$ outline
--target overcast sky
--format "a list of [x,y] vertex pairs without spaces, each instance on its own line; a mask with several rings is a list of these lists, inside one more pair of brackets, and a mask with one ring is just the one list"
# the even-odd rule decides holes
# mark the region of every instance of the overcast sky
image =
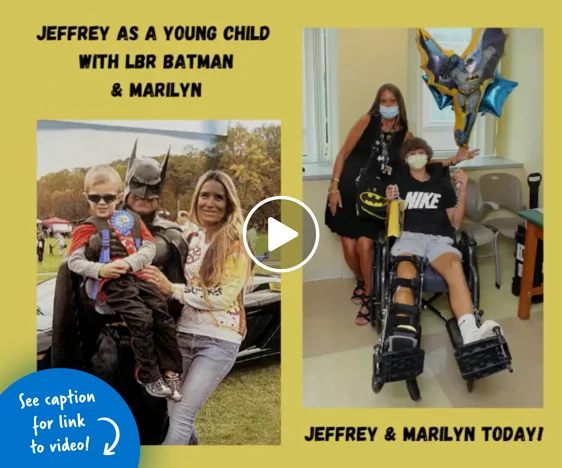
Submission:
[[[229,121],[138,121],[38,121],[37,140],[37,179],[49,173],[66,169],[70,170],[81,167],[89,167],[96,164],[105,164],[130,156],[134,143],[138,139],[138,156],[157,156],[165,153],[171,147],[171,154],[182,154],[191,146],[202,149],[213,145],[213,135],[226,135]],[[250,130],[265,124],[280,124],[280,121],[262,120],[231,120],[229,125],[233,126],[239,123]],[[149,128],[148,132],[140,128]]]
[[230,122],[232,126],[237,125],[235,124],[240,123],[244,126],[250,130],[251,130],[265,124],[273,124],[277,125],[281,124],[281,122],[277,120],[231,120]]

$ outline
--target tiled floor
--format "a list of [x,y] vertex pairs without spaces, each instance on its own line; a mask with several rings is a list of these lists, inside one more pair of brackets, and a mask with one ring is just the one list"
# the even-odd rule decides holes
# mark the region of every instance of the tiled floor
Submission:
[[[485,312],[484,319],[493,319],[502,326],[512,354],[514,373],[505,371],[476,382],[472,393],[468,393],[453,356],[451,344],[442,321],[429,311],[424,312],[422,318],[423,336],[422,345],[426,353],[424,373],[418,379],[423,400],[418,404],[410,400],[404,383],[386,384],[379,394],[374,394],[371,388],[373,347],[378,341],[378,335],[369,325],[361,327],[355,325],[354,320],[358,307],[351,303],[350,298],[354,285],[353,280],[335,280],[304,283],[303,366],[303,406],[320,408],[407,407],[533,408],[543,406],[543,317],[542,304],[532,305],[530,320],[524,321],[517,318],[518,298],[511,294],[511,278],[513,274],[513,256],[507,256],[501,259],[502,285],[500,290],[495,288],[493,258],[480,259],[481,291],[481,307]],[[450,310],[446,298],[442,298],[435,304],[445,315]]]

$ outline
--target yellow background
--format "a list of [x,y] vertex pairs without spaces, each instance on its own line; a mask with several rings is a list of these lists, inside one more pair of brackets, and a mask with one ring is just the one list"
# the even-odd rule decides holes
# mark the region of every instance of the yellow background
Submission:
[[[558,212],[555,177],[560,168],[560,26],[560,2],[537,1],[523,3],[475,1],[469,3],[404,1],[396,2],[353,1],[338,2],[316,1],[158,2],[147,4],[101,0],[90,3],[67,1],[51,2],[4,2],[1,18],[2,80],[1,120],[4,179],[0,189],[4,219],[0,233],[3,249],[1,325],[0,330],[0,391],[35,369],[35,257],[33,249],[36,204],[35,135],[36,119],[277,119],[282,121],[282,194],[302,199],[301,164],[301,27],[544,27],[545,81],[544,174],[545,204],[551,214]],[[474,467],[481,466],[561,466],[561,324],[555,293],[545,297],[545,409],[521,410],[413,410],[409,409],[301,410],[301,293],[302,271],[283,275],[282,447],[143,447],[140,466],[281,466],[343,466],[351,464],[390,466]],[[113,36],[121,25],[155,26],[172,25],[269,25],[272,33],[266,42],[193,42],[159,41],[40,42],[35,39],[43,25],[110,25]],[[384,443],[384,426],[421,425],[545,425],[543,443]],[[207,53],[235,53],[234,70],[197,71],[187,70],[80,70],[77,65],[79,53]],[[203,81],[203,97],[199,99],[110,97],[111,84],[117,81]],[[310,425],[368,425],[381,427],[377,443],[306,443],[303,439]],[[557,281],[557,266],[562,261],[555,242],[546,242],[545,266],[547,281]],[[553,233],[560,221],[555,213],[547,223]]]

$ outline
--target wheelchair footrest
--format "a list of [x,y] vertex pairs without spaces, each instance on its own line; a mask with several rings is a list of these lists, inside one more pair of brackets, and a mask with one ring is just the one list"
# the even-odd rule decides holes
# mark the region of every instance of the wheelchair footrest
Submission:
[[462,340],[456,319],[452,319],[447,322],[447,328],[452,342],[455,349],[454,353],[463,379],[475,381],[489,376],[507,369],[512,372],[511,364],[512,358],[506,341],[498,332],[498,336],[487,338],[464,346]]
[[374,368],[374,373],[375,377],[385,383],[402,381],[415,378],[423,373],[425,353],[424,350],[418,347],[394,352],[385,352],[379,347],[375,347],[375,353],[373,358]]

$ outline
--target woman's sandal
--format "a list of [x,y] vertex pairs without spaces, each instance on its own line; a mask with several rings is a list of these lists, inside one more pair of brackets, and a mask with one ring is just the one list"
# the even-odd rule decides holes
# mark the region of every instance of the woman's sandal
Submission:
[[357,280],[357,284],[354,290],[353,289],[353,294],[351,298],[352,303],[358,305],[362,304],[362,296],[364,295],[365,289],[365,282],[362,280]]
[[[362,295],[361,298],[362,303],[355,320],[356,325],[361,326],[362,326],[366,325],[370,323],[369,302],[369,298],[365,295]],[[362,312],[363,308],[366,308],[368,312],[364,313]]]

